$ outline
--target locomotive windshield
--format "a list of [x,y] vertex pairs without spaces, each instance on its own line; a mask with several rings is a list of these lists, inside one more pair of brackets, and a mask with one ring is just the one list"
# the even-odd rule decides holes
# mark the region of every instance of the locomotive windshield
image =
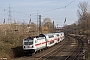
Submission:
[[33,40],[29,39],[24,39],[24,45],[32,45],[33,44]]

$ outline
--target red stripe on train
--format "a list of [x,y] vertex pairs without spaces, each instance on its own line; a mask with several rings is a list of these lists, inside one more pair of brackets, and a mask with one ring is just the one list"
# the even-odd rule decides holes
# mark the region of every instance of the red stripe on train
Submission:
[[47,42],[54,42],[54,40],[50,40]]
[[[42,43],[35,44],[35,46],[42,45],[40,44],[45,44],[47,42],[42,42]],[[54,40],[49,40],[48,42],[54,42]]]
[[41,45],[41,43],[37,44],[34,45],[36,46]]
[[43,44],[47,43],[45,42],[41,43]]
[[43,43],[35,44],[35,46],[36,46],[47,43],[45,42],[41,42]]

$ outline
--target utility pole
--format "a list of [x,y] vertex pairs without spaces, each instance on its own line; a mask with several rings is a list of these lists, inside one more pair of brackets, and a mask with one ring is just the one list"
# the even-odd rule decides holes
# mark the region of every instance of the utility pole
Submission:
[[38,13],[39,14],[37,10],[37,28],[38,26],[38,15],[39,17]]
[[38,23],[39,14],[37,9],[37,30],[38,34],[39,32],[38,26],[39,28]]
[[55,32],[54,29],[54,20],[53,23],[53,34]]
[[9,12],[8,23],[9,25],[11,22],[11,9],[10,11],[11,8],[9,3]]
[[39,34],[43,33],[42,32],[41,23],[41,15],[39,15]]
[[58,32],[58,23],[57,25],[56,32]]
[[29,24],[31,24],[31,13],[30,15],[30,19]]
[[5,8],[4,11],[4,19],[3,24],[5,24]]

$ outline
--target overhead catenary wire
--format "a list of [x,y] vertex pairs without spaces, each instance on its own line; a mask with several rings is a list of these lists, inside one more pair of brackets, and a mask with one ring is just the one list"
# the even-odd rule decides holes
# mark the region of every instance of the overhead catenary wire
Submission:
[[[59,9],[63,9],[67,7],[72,4],[75,0],[72,1],[66,5],[62,7],[57,8],[45,11],[42,11],[41,14],[47,12],[54,11]],[[33,14],[29,13],[25,13],[21,12],[11,11],[12,13],[16,13],[20,14],[27,15],[29,16],[30,14],[36,16],[37,16],[37,13],[31,13]],[[8,12],[8,10],[1,7],[0,8]],[[45,16],[40,16],[43,17]],[[38,11],[38,13],[39,13],[39,12]]]
[[57,8],[45,11],[42,12],[47,12],[56,10],[66,8],[76,0],[74,0],[72,1],[66,5],[62,7]]
[[75,0],[71,1],[68,5],[67,3],[66,7],[73,3]]
[[[72,1],[66,5],[62,7],[57,8],[45,11],[42,12],[47,12],[56,10],[65,8],[66,7],[67,7],[72,4],[75,0]],[[21,12],[11,11],[12,12],[22,14],[29,15],[31,14],[29,13],[25,13]],[[37,13],[32,13],[31,15],[36,15],[37,17]],[[0,8],[6,11],[9,11],[1,7]]]
[[[62,7],[50,10],[46,11],[43,12],[47,12],[56,10],[65,8],[65,17],[64,24],[65,24],[67,19],[66,18],[66,8],[74,2],[76,0],[72,0],[71,2],[66,5]],[[42,17],[43,17],[43,16],[42,15]]]
[[[59,8],[49,10],[45,11],[42,12],[42,13],[54,11],[54,10],[65,9],[65,18],[64,23],[65,23],[67,19],[66,18],[66,8],[74,2],[76,0],[72,0],[71,2],[64,6]],[[43,15],[42,17],[44,17]]]

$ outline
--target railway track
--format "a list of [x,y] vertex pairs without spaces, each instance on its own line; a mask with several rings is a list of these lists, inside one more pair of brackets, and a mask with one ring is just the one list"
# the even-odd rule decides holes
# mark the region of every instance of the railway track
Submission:
[[[69,48],[69,54],[63,58],[62,59],[59,55],[61,51],[62,52],[64,47],[65,48],[66,48],[70,46],[71,45],[73,44],[68,43],[71,41],[72,43],[72,40],[68,39],[69,42],[63,45],[62,44],[62,48],[61,46],[57,46],[59,47],[55,49],[51,52],[42,56],[36,60],[61,60],[59,59],[66,60],[81,60],[83,58],[79,59],[81,58],[78,58],[83,49],[83,41],[80,39],[76,37],[75,36],[76,44],[75,43],[74,47],[71,48],[71,51]],[[59,57],[56,57],[57,54]],[[67,45],[67,46],[66,47],[66,45]],[[59,54],[58,55],[58,53],[59,53]]]
[[78,58],[81,53],[83,49],[84,44],[82,40],[83,39],[78,38],[80,37],[76,37],[74,38],[78,41],[77,44],[78,44],[77,47],[75,47],[72,53],[68,56],[67,57],[65,60],[82,60],[82,57],[81,59],[79,58]]
[[[55,51],[57,51],[55,50],[60,48],[58,46],[62,47],[62,46],[67,44],[68,43],[69,45],[68,41],[69,43],[69,39],[67,37],[66,39],[59,43],[54,46],[51,47],[43,51],[38,52],[40,53],[32,54],[34,55],[27,57],[29,56],[23,56],[19,58],[13,59],[14,60],[26,60],[24,59],[29,60],[38,60],[47,59],[43,57],[45,57],[45,56],[50,54],[54,52]],[[49,56],[48,55],[48,57],[49,57]]]
[[[55,55],[60,55],[57,53],[60,53],[64,48],[69,46],[71,43],[72,41],[73,43],[72,39],[71,41],[69,37],[66,38],[68,38],[66,43],[61,44],[63,45],[58,45],[56,49],[56,46],[55,49],[46,54],[43,55],[36,60],[60,60],[60,57],[59,57]],[[67,45],[67,46],[66,47],[66,45]]]
[[66,37],[68,38],[64,38],[66,39],[64,40],[58,44],[57,44],[54,46],[47,49],[43,51],[40,51],[40,52],[28,57],[25,56],[18,59],[14,59],[17,60],[82,60],[80,59],[79,58],[80,53],[82,53],[83,47],[83,42],[80,38],[79,40],[79,37],[71,38],[73,37]]

